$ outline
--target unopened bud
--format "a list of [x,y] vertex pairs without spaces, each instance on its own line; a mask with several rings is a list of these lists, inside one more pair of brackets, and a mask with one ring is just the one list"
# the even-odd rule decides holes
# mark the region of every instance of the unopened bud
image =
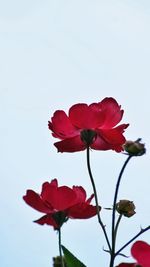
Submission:
[[[62,260],[60,256],[56,256],[58,257],[53,257],[53,267],[62,267]],[[64,257],[63,256],[64,267],[66,267],[66,265]]]
[[133,216],[136,212],[135,211],[135,206],[133,202],[134,201],[125,200],[121,200],[117,203],[116,204],[116,209],[118,213],[125,216],[125,217],[129,217]]
[[134,156],[141,156],[146,153],[145,144],[139,142],[142,140],[139,138],[138,140],[134,141],[126,141],[126,143],[124,145],[124,149],[129,155]]

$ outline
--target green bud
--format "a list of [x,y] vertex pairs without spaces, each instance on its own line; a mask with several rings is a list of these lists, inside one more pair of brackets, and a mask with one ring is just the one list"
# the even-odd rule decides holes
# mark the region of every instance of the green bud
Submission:
[[[62,267],[62,264],[61,257],[59,256],[55,257],[53,257],[53,267]],[[65,260],[63,256],[64,266],[66,267]]]
[[138,140],[134,141],[126,141],[126,143],[124,145],[124,149],[129,155],[134,156],[141,156],[146,153],[145,144],[139,142],[142,140],[139,138]]
[[136,212],[135,211],[135,206],[133,202],[134,201],[125,200],[121,200],[117,203],[116,204],[116,209],[118,213],[125,216],[125,217],[129,217],[133,216]]

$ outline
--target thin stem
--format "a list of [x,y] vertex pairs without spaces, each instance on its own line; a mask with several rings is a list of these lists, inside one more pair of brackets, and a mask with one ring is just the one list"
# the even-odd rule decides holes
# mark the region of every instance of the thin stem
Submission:
[[64,267],[64,263],[62,254],[61,241],[61,229],[60,227],[58,231],[58,235],[59,249],[59,253],[61,261],[61,267]]
[[118,178],[115,191],[113,203],[112,220],[112,251],[111,256],[110,267],[113,267],[114,263],[114,260],[116,255],[115,254],[115,246],[116,242],[115,231],[115,218],[116,206],[117,200],[119,189],[120,184],[122,176],[127,165],[132,156],[129,155],[124,164],[122,168],[118,177]]
[[141,231],[137,234],[123,246],[115,253],[115,256],[119,255],[119,253],[131,243],[139,236],[145,232],[149,230],[150,230],[150,224],[149,226],[143,229],[141,229]]
[[121,220],[122,218],[122,214],[120,214],[117,221],[114,232],[115,240],[116,240],[118,228]]
[[102,221],[100,216],[99,209],[98,198],[95,184],[92,173],[90,163],[90,151],[88,146],[87,149],[87,165],[88,171],[90,178],[93,189],[95,200],[97,212],[98,221],[103,231],[106,241],[110,251],[111,253],[111,247],[108,237],[105,227],[105,226]]

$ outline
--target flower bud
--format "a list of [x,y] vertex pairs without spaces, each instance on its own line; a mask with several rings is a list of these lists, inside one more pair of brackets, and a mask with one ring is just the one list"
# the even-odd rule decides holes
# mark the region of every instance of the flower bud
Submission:
[[125,200],[121,200],[117,203],[116,204],[116,209],[118,213],[125,216],[125,217],[129,217],[133,216],[136,212],[135,211],[135,206],[133,202],[134,201]]
[[142,140],[140,138],[135,141],[126,141],[126,143],[124,145],[124,149],[129,155],[134,156],[141,156],[146,153],[145,144],[139,142]]
[[90,146],[93,142],[94,141],[97,134],[96,133],[96,132],[90,129],[86,129],[82,131],[81,130],[80,137],[81,135],[81,140],[88,146]]
[[[53,267],[61,267],[62,265],[61,257],[59,256],[55,257],[53,257]],[[65,260],[63,256],[64,266],[66,267]]]

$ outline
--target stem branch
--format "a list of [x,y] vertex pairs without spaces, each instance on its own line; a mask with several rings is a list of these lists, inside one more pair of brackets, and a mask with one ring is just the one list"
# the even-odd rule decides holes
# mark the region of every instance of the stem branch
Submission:
[[105,227],[105,226],[102,221],[100,215],[99,211],[98,198],[95,184],[92,173],[90,163],[90,151],[88,146],[87,149],[87,165],[88,171],[90,178],[93,189],[95,200],[97,212],[98,221],[103,231],[108,247],[111,253],[111,247],[108,237]]
[[150,224],[149,226],[143,229],[140,229],[142,230],[138,233],[131,239],[123,246],[115,253],[115,256],[119,255],[119,253],[131,243],[139,236],[145,232],[149,230],[150,230]]
[[113,267],[116,254],[115,253],[116,237],[115,221],[115,217],[116,207],[117,200],[119,189],[120,184],[122,176],[127,165],[132,156],[130,155],[129,155],[124,164],[123,165],[123,166],[118,177],[118,178],[115,191],[113,203],[112,220],[112,250],[110,263],[110,267]]

